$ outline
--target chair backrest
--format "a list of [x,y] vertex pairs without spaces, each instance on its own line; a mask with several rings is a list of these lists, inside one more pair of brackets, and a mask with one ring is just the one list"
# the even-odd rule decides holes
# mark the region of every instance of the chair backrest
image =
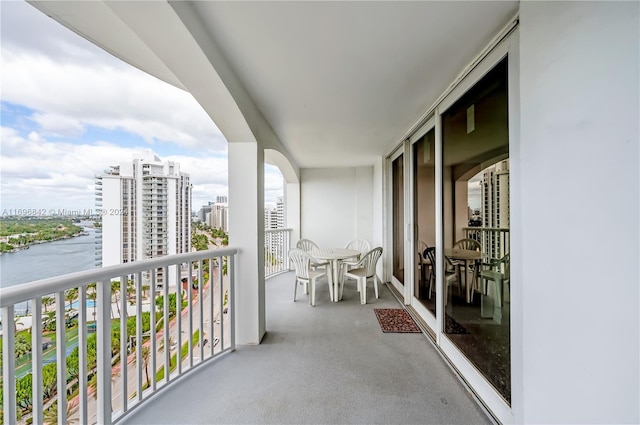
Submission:
[[429,248],[429,246],[426,242],[422,240],[418,240],[418,244],[417,244],[419,252],[422,253],[428,248]]
[[374,276],[376,270],[376,266],[378,261],[381,256],[383,250],[382,247],[376,247],[368,252],[361,258],[360,263],[365,270],[366,270],[366,274],[367,278]]
[[[429,247],[423,251],[424,258],[428,259],[431,264],[434,265],[436,264],[435,258],[435,254],[436,248],[434,247]],[[455,272],[455,267],[451,261],[447,256],[444,256],[445,266],[445,274],[450,274]],[[432,271],[435,276],[435,269],[432,269]]]
[[423,252],[423,256],[426,260],[427,258],[432,265],[433,265],[437,264],[435,262],[435,247],[427,247]]
[[481,249],[481,245],[477,240],[466,238],[464,238],[454,243],[453,247],[455,249],[460,249],[471,250],[480,251]]
[[311,250],[315,248],[317,249],[319,247],[314,242],[308,239],[301,239],[296,243],[296,247],[306,252],[310,252]]
[[309,278],[309,274],[311,259],[310,255],[301,249],[295,248],[290,249],[288,254],[289,256],[290,262],[293,266],[296,272],[296,276],[300,278],[307,279]]
[[421,240],[418,240],[417,244],[418,252],[421,261],[424,260],[430,260],[426,256],[426,251],[429,247],[427,243]]
[[499,272],[503,274],[505,280],[510,279],[510,254],[508,253],[503,256],[503,257],[499,259],[495,259],[488,263],[484,264],[488,268]]
[[504,272],[505,280],[510,280],[510,255],[508,252],[502,259],[502,260],[504,264]]
[[351,241],[346,245],[346,249],[352,249],[357,250],[361,253],[361,257],[362,256],[366,255],[371,249],[369,242],[363,239],[356,239]]

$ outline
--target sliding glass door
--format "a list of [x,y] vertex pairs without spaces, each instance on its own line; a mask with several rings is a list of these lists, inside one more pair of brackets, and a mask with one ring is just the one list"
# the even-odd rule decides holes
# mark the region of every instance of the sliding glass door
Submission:
[[510,76],[517,75],[517,54],[511,55],[518,38],[514,35],[500,43],[442,98],[430,116],[389,159],[389,243],[392,249],[392,281],[405,297],[405,304],[423,320],[439,348],[496,417],[505,422],[511,422],[511,304],[510,200],[513,196],[513,187],[510,183],[510,144],[517,135],[517,82]]
[[423,317],[429,326],[435,329],[435,322],[437,307],[436,299],[437,285],[435,265],[433,259],[436,243],[436,181],[435,130],[431,121],[431,125],[427,125],[427,131],[423,134],[418,133],[413,139],[412,148],[413,208],[415,260],[415,267],[412,305]]
[[509,255],[509,136],[507,58],[497,64],[480,80],[442,114],[443,212],[443,288],[444,334],[509,403],[510,401],[510,384]]
[[392,278],[393,282],[398,288],[402,294],[403,290],[405,276],[404,245],[404,213],[405,209],[404,184],[404,155],[401,153],[392,159],[391,166],[392,210]]

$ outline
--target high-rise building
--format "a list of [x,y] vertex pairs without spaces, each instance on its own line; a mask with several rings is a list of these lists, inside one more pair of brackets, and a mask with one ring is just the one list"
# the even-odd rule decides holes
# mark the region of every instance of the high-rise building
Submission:
[[[210,211],[206,222],[210,227],[220,229],[224,231],[224,232],[228,232],[228,204],[226,203],[215,202],[215,203],[210,204]],[[226,197],[220,197],[220,196],[216,199],[226,199]]]
[[264,217],[265,229],[270,229],[285,228],[285,216],[284,197],[279,195],[276,200],[276,207],[265,207],[264,213]]
[[284,228],[285,226],[285,218],[284,197],[282,196],[278,196],[276,202],[276,227],[279,228]]
[[[102,221],[102,233],[96,255],[102,266],[107,266],[145,259],[187,252],[191,251],[191,203],[192,189],[188,174],[181,172],[179,162],[163,161],[148,149],[143,153],[135,156],[132,162],[112,166],[102,175],[96,177],[96,205]],[[164,278],[160,272],[156,278],[159,285],[164,284]],[[175,272],[168,275],[175,279]],[[170,281],[170,285],[176,284]]]
[[501,258],[505,253],[506,247],[499,229],[508,229],[510,224],[509,221],[509,165],[508,158],[484,170],[481,185],[481,205],[482,227],[495,230],[486,233],[483,241],[484,247],[484,251],[492,258]]

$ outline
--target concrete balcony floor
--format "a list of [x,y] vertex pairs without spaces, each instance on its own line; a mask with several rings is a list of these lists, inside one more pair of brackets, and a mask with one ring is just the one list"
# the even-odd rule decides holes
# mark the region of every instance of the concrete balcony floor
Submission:
[[266,282],[267,333],[261,345],[253,346],[239,346],[236,351],[199,368],[134,411],[120,423],[129,424],[371,424],[488,424],[492,422],[448,366],[424,334],[382,333],[373,308],[397,308],[401,306],[385,284],[380,286],[380,298],[376,300],[370,280],[367,305],[360,305],[354,281],[347,281],[342,302],[330,303],[326,280],[321,280],[316,290],[316,306],[310,308],[307,297],[299,286],[297,302],[293,302],[294,273],[289,272],[270,279]]

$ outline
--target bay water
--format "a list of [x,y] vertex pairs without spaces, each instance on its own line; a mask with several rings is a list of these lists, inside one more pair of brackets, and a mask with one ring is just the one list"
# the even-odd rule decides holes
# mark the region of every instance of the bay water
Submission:
[[[12,253],[5,253],[0,256],[0,288],[4,288],[38,280],[75,272],[88,270],[96,268],[95,249],[95,228],[83,228],[89,234],[62,240],[32,245],[28,248]],[[27,307],[25,303],[24,305],[16,305],[16,314],[24,314]]]

